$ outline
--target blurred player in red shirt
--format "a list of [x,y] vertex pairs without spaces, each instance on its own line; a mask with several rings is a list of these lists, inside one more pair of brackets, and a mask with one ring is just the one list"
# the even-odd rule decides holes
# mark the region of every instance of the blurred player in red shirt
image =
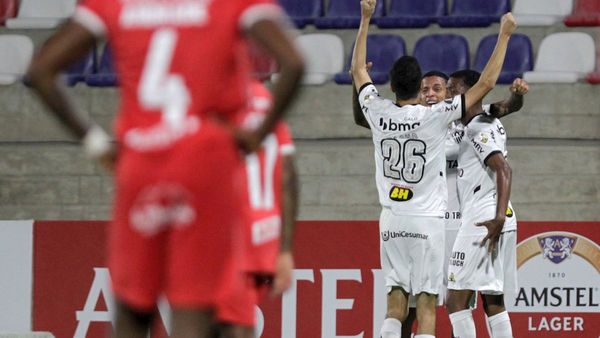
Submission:
[[[71,104],[57,80],[58,74],[70,64],[85,55],[98,39],[104,37],[110,41],[120,84],[121,102],[115,125],[118,154],[115,168],[116,196],[109,236],[108,261],[117,302],[116,337],[146,337],[158,296],[164,292],[172,308],[172,337],[207,337],[212,320],[212,312],[226,294],[242,284],[237,250],[243,218],[237,191],[236,173],[241,165],[238,146],[251,150],[256,149],[273,129],[296,91],[303,69],[303,62],[284,30],[285,14],[270,0],[83,0],[71,20],[51,37],[34,59],[28,73],[31,82],[44,102],[82,142],[87,155],[111,167],[117,152],[106,133],[88,120]],[[234,130],[228,127],[237,112],[247,106],[247,90],[250,79],[247,45],[248,38],[253,39],[275,58],[281,67],[282,78],[275,85],[273,106],[260,125],[252,131]]]
[[[217,318],[222,324],[223,337],[254,338],[255,307],[260,301],[261,296],[269,290],[275,295],[282,294],[291,284],[293,265],[292,242],[297,209],[297,179],[293,157],[295,149],[288,126],[282,120],[276,126],[274,131],[266,137],[261,146],[256,152],[247,155],[242,169],[243,188],[242,193],[246,198],[248,213],[245,225],[245,269],[247,276],[245,289],[229,295],[229,301],[222,302],[217,311]],[[271,94],[260,82],[256,81],[250,85],[250,109],[241,112],[238,122],[244,130],[253,130],[259,126],[272,103]]]

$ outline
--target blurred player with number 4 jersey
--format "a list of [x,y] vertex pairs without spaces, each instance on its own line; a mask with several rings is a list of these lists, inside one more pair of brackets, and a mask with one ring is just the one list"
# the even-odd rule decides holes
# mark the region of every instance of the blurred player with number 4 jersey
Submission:
[[[242,286],[238,251],[243,215],[237,186],[241,162],[238,149],[253,150],[271,132],[296,91],[303,69],[302,58],[285,32],[287,20],[280,7],[270,0],[84,0],[79,5],[73,17],[45,44],[32,63],[27,74],[42,100],[82,142],[88,155],[111,168],[116,155],[116,193],[112,224],[109,229],[108,263],[117,304],[115,328],[117,337],[145,337],[152,321],[157,298],[164,292],[172,308],[172,337],[206,337],[212,324],[212,312],[227,293]],[[72,104],[56,80],[62,70],[88,53],[101,37],[110,41],[120,86],[121,102],[115,125],[117,148],[113,148],[108,136],[101,128],[86,120]],[[236,114],[247,106],[250,75],[248,39],[256,40],[280,64],[281,76],[274,87],[274,105],[260,125],[252,131],[229,128]]]
[[422,74],[417,59],[405,55],[395,62],[390,73],[392,90],[396,96],[396,101],[381,98],[367,71],[366,54],[367,32],[376,4],[376,0],[361,0],[361,20],[353,54],[351,70],[362,111],[371,129],[375,152],[376,180],[382,212],[380,218],[380,243],[382,268],[385,275],[387,291],[387,314],[380,332],[381,338],[399,338],[407,312],[409,295],[416,295],[418,328],[416,338],[430,338],[435,336],[435,312],[436,298],[441,288],[444,250],[444,217],[447,206],[447,195],[444,148],[448,124],[459,118],[470,118],[475,115],[469,111],[494,87],[502,66],[509,38],[516,26],[511,14],[503,15],[500,37],[479,82],[464,94],[430,107],[419,106],[419,92]]
[[[239,330],[244,332],[243,336],[249,338],[254,337],[255,307],[264,293],[270,289],[275,294],[279,294],[286,290],[291,284],[293,265],[292,245],[297,206],[297,180],[293,157],[295,149],[288,126],[285,122],[280,121],[273,132],[267,136],[256,152],[246,155],[241,175],[244,189],[240,189],[248,207],[248,216],[245,222],[244,239],[245,248],[244,269],[247,274],[247,288],[239,293],[230,295],[229,301],[224,303],[218,308],[217,317],[224,325],[223,332]],[[250,87],[251,109],[240,114],[237,121],[243,129],[253,130],[261,123],[272,101],[270,92],[260,82],[253,82]]]

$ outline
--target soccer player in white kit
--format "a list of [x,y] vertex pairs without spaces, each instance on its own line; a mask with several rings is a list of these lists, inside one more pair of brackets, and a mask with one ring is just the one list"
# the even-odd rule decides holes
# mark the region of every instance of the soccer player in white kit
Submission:
[[[458,127],[453,134],[455,140],[459,145],[457,185],[463,220],[455,242],[449,264],[448,277],[449,296],[446,302],[455,337],[470,338],[476,336],[475,326],[469,305],[470,300],[478,290],[481,294],[493,338],[512,338],[510,320],[504,306],[503,295],[508,288],[516,288],[516,216],[509,200],[511,180],[511,170],[506,160],[506,132],[500,121],[479,107],[479,113],[472,119],[462,118],[462,130]],[[448,86],[450,94],[459,94],[467,90],[479,80],[479,73],[470,69],[452,74]]]
[[[462,130],[455,121],[450,123],[447,133],[445,145],[446,165],[446,180],[448,191],[448,203],[445,218],[445,237],[443,270],[444,284],[438,296],[438,305],[443,305],[447,291],[447,269],[455,239],[461,224],[461,215],[456,184],[459,146],[454,137],[456,132],[460,134]],[[442,72],[434,70],[423,75],[420,90],[420,101],[422,105],[427,106],[435,105],[447,98],[451,98],[450,92],[447,88],[448,76]],[[516,77],[509,89],[510,95],[507,99],[483,106],[482,109],[496,117],[500,118],[519,110],[523,104],[523,96],[528,90],[528,84],[523,80]],[[402,326],[402,338],[411,338],[413,323],[416,318],[416,302],[412,295],[409,299],[409,310],[406,318]],[[354,122],[360,126],[370,129],[369,125],[361,110],[356,91],[353,87],[352,94]],[[458,88],[463,84],[459,79],[453,78],[451,85],[453,90],[463,89],[461,93],[466,93],[466,89]],[[469,307],[474,307],[476,298],[474,296]],[[367,66],[373,66],[368,61]]]
[[444,217],[447,200],[444,148],[447,127],[450,122],[467,115],[469,119],[473,116],[466,111],[483,98],[495,85],[503,62],[509,37],[517,26],[511,14],[503,15],[500,37],[480,80],[468,93],[431,107],[418,105],[421,76],[420,66],[414,57],[405,56],[396,61],[391,71],[392,89],[396,95],[396,101],[386,100],[380,97],[368,74],[366,64],[366,41],[369,23],[375,7],[375,0],[361,0],[361,21],[355,45],[351,69],[362,110],[372,131],[375,150],[376,179],[382,211],[380,219],[381,264],[386,276],[387,296],[387,315],[381,330],[382,338],[400,337],[401,327],[406,314],[409,293],[417,298],[418,338],[435,337],[435,305],[442,279],[443,246],[438,244],[444,240]]

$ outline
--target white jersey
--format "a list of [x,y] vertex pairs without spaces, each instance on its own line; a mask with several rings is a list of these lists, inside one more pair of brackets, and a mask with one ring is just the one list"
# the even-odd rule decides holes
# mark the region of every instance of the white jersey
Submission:
[[456,140],[463,134],[463,125],[455,121],[450,123],[447,132],[445,144],[446,166],[446,178],[448,193],[448,200],[447,209],[445,217],[446,230],[456,230],[460,228],[461,222],[461,215],[460,206],[457,188],[457,176],[458,162],[459,144]]
[[418,105],[397,106],[394,102],[380,97],[375,86],[367,84],[359,91],[359,101],[363,112],[370,126],[375,150],[376,174],[376,181],[381,206],[391,209],[395,215],[429,216],[444,217],[447,206],[447,190],[445,172],[445,161],[444,148],[448,125],[452,121],[461,117],[465,110],[464,103],[464,96],[458,96],[430,107]]
[[[497,119],[485,114],[481,114],[473,118],[464,129],[464,134],[460,139],[460,148],[458,158],[458,174],[457,185],[463,220],[461,235],[478,235],[487,233],[487,229],[483,227],[476,227],[473,222],[488,220],[481,217],[486,218],[494,216],[497,201],[496,180],[496,173],[485,164],[490,156],[499,153],[507,157],[506,140],[506,132],[501,122]],[[507,219],[503,231],[517,230],[514,212],[509,200],[509,210],[507,210]]]

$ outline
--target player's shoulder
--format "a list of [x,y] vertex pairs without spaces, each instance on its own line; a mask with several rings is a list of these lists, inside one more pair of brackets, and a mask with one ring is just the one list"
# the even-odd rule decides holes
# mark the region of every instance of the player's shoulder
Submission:
[[368,107],[371,111],[375,110],[379,111],[386,110],[391,107],[395,105],[393,101],[385,98],[380,95],[376,87],[372,84],[367,84],[360,89],[359,96],[364,106]]
[[439,112],[450,111],[458,108],[462,100],[462,95],[458,95],[453,97],[445,99],[435,104],[428,108],[435,112]]
[[495,124],[500,121],[496,118],[484,112],[483,112],[473,117],[471,121],[469,121],[468,126],[470,128],[489,128],[491,124],[492,125]]

